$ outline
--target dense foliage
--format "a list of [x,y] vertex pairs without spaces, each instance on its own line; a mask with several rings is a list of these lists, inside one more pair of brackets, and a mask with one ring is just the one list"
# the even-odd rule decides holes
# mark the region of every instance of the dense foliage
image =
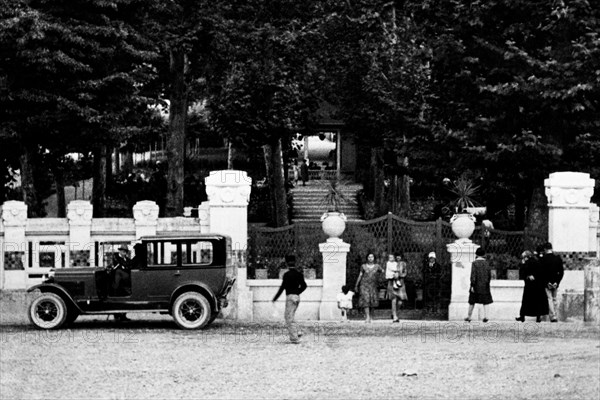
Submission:
[[[290,135],[310,131],[319,120],[319,111],[326,103],[362,148],[372,148],[366,194],[379,199],[382,207],[406,209],[411,194],[439,197],[443,194],[442,178],[456,179],[466,171],[482,188],[480,201],[493,213],[515,203],[517,227],[522,227],[532,200],[548,172],[561,169],[585,171],[600,179],[600,37],[600,6],[596,0],[426,0],[414,1],[336,0],[328,1],[256,0],[246,1],[144,0],[0,0],[0,139],[2,146],[1,168],[21,169],[24,197],[34,214],[43,214],[36,192],[43,184],[34,179],[41,164],[57,178],[67,167],[64,156],[71,151],[93,155],[97,171],[112,146],[130,149],[165,134],[169,159],[169,213],[178,215],[183,203],[186,134],[197,139],[215,132],[234,146],[253,153],[263,152],[272,195],[274,225],[287,224],[283,168]],[[168,124],[151,115],[157,102],[170,111]],[[385,196],[374,189],[392,183]],[[103,186],[94,196],[100,202]],[[2,173],[3,185],[11,176]]]

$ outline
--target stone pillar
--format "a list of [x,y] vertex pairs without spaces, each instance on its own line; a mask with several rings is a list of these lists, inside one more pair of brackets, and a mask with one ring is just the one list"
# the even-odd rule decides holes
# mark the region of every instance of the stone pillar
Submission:
[[133,211],[136,233],[136,240],[143,236],[151,236],[156,235],[158,222],[159,210],[159,206],[153,201],[143,200],[145,201],[138,201],[133,207]]
[[205,179],[207,196],[209,201],[209,209],[208,216],[210,232],[231,236],[233,257],[235,269],[227,272],[237,279],[231,298],[230,307],[224,309],[224,316],[241,320],[251,321],[253,317],[253,299],[252,294],[247,285],[246,253],[248,238],[247,234],[248,228],[248,217],[247,212],[252,180],[247,176],[246,171],[228,170],[214,171]]
[[553,246],[554,252],[588,252],[593,250],[589,248],[590,242],[590,200],[593,194],[595,181],[587,173],[567,172],[558,172],[549,174],[549,178],[545,180],[545,193],[548,198],[549,214],[549,241]]
[[469,294],[472,263],[475,259],[475,252],[479,246],[467,239],[460,239],[447,245],[447,250],[451,256],[452,271],[451,272],[452,281],[451,288],[451,298],[449,308],[449,320],[462,320],[467,316],[468,310],[468,300]]
[[590,252],[597,257],[600,257],[600,248],[598,248],[598,235],[600,228],[600,222],[599,224],[600,216],[600,209],[597,205],[592,203],[590,207],[590,214],[589,237],[589,252]]
[[597,324],[600,322],[600,259],[596,258],[587,258],[587,264],[584,268],[584,322],[591,322]]
[[346,265],[347,255],[350,250],[350,244],[344,242],[338,238],[330,238],[324,243],[318,245],[323,257],[323,279],[322,296],[319,311],[319,320],[325,321],[330,320],[338,321],[340,318],[340,311],[337,306],[337,294],[341,292],[341,287],[346,284]]
[[27,277],[25,269],[27,262],[26,258],[27,254],[27,244],[25,236],[25,232],[27,219],[27,206],[24,202],[16,201],[7,201],[2,206],[2,222],[4,229],[4,236],[0,237],[2,241],[2,260],[0,260],[0,289],[22,289],[26,287]]
[[200,229],[201,233],[206,233],[210,232],[210,206],[208,201],[205,201],[198,206],[198,217],[200,224]]
[[67,217],[69,225],[69,244],[68,242],[69,252],[68,265],[72,267],[82,267],[91,266],[94,261],[90,251],[94,248],[91,238],[91,230],[93,211],[93,207],[89,201],[81,200],[70,201],[67,207]]

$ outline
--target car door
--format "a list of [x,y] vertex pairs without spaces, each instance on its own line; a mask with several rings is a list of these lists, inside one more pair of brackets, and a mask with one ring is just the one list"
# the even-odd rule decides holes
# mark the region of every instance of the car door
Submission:
[[175,241],[166,240],[164,241],[152,241],[145,243],[144,247],[147,253],[145,259],[146,263],[140,263],[132,269],[132,300],[154,302],[161,301],[169,301],[174,289],[179,286],[182,279],[180,256],[180,245]]
[[214,239],[210,240],[200,239],[187,239],[181,242],[181,258],[182,262],[181,267],[182,278],[184,282],[195,283],[199,283],[217,295],[217,291],[223,286],[225,272],[223,264],[218,262],[224,257],[220,254],[224,252],[216,243]]

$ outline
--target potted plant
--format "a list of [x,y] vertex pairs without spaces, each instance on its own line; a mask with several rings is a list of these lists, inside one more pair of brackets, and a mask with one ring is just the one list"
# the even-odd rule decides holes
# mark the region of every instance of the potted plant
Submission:
[[321,218],[323,230],[330,238],[339,238],[345,229],[346,216],[341,211],[341,205],[352,202],[352,201],[345,196],[341,189],[343,183],[336,179],[325,181],[324,185],[326,186],[327,191],[320,203],[321,206],[325,206],[327,210]]
[[519,279],[519,258],[508,254],[487,254],[486,257],[489,263],[492,270],[496,271],[496,279],[506,280],[507,279],[513,279],[511,280]]
[[255,279],[268,279],[268,271],[267,266],[263,261],[261,258],[257,258],[255,265]]
[[456,196],[449,204],[456,212],[452,217],[450,221],[452,225],[452,230],[459,240],[467,240],[473,233],[475,229],[475,218],[473,214],[468,211],[474,209],[476,204],[474,197],[479,192],[479,186],[476,186],[470,178],[463,174],[456,181],[451,181],[446,177],[443,182],[448,186],[448,190]]
[[305,279],[316,279],[316,271],[317,267],[316,266],[315,257],[306,257],[304,262],[301,264],[301,268],[303,272]]

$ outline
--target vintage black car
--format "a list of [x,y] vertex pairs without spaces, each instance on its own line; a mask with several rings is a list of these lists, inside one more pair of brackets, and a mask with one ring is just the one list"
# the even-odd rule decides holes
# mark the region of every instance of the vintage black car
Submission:
[[81,314],[118,314],[136,312],[155,312],[172,315],[178,326],[184,329],[201,329],[215,319],[222,308],[227,306],[227,297],[235,280],[228,277],[227,272],[232,271],[231,258],[231,240],[228,236],[201,234],[175,235],[142,237],[134,247],[136,255],[128,262],[129,277],[121,280],[120,285],[115,287],[115,276],[116,267],[110,257],[106,257],[106,267],[85,267],[61,268],[52,272],[44,283],[32,287],[28,291],[41,291],[40,295],[33,300],[29,308],[29,318],[36,327],[43,329],[55,329],[72,322]]

